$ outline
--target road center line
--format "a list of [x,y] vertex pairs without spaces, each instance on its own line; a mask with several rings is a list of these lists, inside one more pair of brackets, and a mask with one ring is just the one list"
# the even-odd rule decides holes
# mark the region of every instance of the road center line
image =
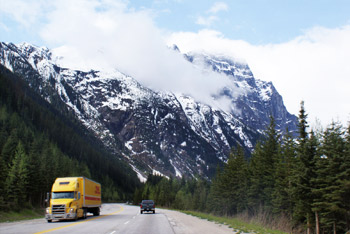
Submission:
[[79,224],[90,221],[105,217],[111,215],[118,213],[123,211],[125,209],[121,206],[120,205],[120,210],[117,211],[109,214],[103,215],[96,217],[83,221],[67,225],[51,229],[50,229],[43,231],[35,233],[33,234],[40,234],[49,232],[61,229],[68,227],[69,227]]

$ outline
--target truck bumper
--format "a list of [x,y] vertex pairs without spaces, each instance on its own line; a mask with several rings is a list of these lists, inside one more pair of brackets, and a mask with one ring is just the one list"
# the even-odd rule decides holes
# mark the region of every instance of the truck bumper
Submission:
[[75,219],[77,218],[77,214],[75,213],[68,213],[66,214],[46,214],[45,216],[46,220],[64,220]]

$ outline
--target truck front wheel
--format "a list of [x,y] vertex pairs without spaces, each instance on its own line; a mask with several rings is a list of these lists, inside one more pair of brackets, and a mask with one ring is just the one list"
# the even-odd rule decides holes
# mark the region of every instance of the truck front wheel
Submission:
[[48,218],[47,222],[50,223],[53,221],[49,219]]
[[85,209],[83,209],[83,219],[86,219],[87,217],[87,210]]

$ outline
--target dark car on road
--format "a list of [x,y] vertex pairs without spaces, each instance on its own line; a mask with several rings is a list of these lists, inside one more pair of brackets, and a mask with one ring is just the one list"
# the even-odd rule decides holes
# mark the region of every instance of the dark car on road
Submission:
[[147,211],[149,212],[153,212],[154,215],[155,211],[155,204],[153,200],[142,200],[142,202],[140,204],[140,213],[143,214],[143,212]]

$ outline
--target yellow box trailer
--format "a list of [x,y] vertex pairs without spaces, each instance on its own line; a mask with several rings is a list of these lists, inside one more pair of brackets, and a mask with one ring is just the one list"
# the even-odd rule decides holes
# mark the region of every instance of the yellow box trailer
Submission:
[[88,212],[93,214],[94,216],[98,216],[100,213],[101,201],[101,185],[98,183],[85,177],[66,177],[64,178],[57,178],[54,183],[52,187],[51,193],[48,193],[47,203],[49,201],[49,205],[46,209],[46,213],[45,217],[48,222],[55,220],[73,219],[76,220],[79,218],[86,218]]

